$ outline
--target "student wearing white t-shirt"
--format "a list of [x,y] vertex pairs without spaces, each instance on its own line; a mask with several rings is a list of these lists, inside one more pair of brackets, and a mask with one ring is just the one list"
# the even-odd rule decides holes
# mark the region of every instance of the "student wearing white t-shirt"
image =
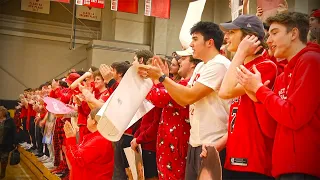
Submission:
[[179,105],[183,106],[190,105],[190,122],[191,126],[188,152],[186,170],[186,180],[190,179],[191,180],[197,179],[199,172],[201,160],[200,155],[202,145],[212,144],[218,151],[220,151],[225,148],[227,137],[227,125],[229,110],[229,101],[220,99],[218,94],[222,81],[230,63],[228,59],[218,53],[223,41],[223,33],[220,29],[219,26],[211,22],[199,22],[191,28],[192,41],[190,45],[193,51],[193,58],[200,59],[204,62],[199,63],[195,69],[192,77],[189,82],[189,88],[176,83],[168,77],[168,71],[159,58],[155,57],[153,61],[153,66],[140,67],[138,73],[142,76],[149,77],[155,81],[158,81],[162,83],[170,95]]

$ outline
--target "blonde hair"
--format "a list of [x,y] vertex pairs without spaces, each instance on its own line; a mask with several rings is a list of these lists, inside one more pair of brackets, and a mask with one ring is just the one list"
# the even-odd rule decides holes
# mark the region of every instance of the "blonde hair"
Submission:
[[6,116],[8,112],[8,111],[4,106],[0,106],[0,115],[4,117],[6,117]]

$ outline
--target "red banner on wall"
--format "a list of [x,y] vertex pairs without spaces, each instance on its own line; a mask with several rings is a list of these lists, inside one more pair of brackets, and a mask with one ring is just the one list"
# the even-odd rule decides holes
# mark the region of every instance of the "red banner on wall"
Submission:
[[145,13],[143,13],[147,16],[151,16],[155,17],[168,19],[170,18],[170,14],[171,0],[145,0]]
[[70,3],[70,0],[50,0],[52,1],[64,3]]
[[131,13],[137,14],[138,12],[138,0],[111,0],[111,10],[115,11]]
[[103,9],[105,5],[104,2],[104,0],[90,0],[90,7]]

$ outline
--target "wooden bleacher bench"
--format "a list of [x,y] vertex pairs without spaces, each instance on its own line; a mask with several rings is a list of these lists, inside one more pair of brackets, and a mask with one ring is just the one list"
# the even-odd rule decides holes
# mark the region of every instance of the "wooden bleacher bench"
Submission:
[[21,161],[23,161],[37,178],[40,179],[56,180],[60,180],[60,178],[54,174],[53,174],[44,166],[42,162],[38,161],[37,157],[33,154],[32,153],[25,150],[24,148],[20,147],[18,149],[20,153],[20,157]]

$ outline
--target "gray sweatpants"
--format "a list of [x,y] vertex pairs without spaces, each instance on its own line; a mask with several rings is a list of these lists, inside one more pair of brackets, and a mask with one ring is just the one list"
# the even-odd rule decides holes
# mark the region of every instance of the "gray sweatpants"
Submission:
[[198,177],[200,171],[201,161],[200,153],[202,152],[202,146],[194,147],[193,147],[190,145],[188,145],[187,161],[186,163],[185,180],[196,180]]

